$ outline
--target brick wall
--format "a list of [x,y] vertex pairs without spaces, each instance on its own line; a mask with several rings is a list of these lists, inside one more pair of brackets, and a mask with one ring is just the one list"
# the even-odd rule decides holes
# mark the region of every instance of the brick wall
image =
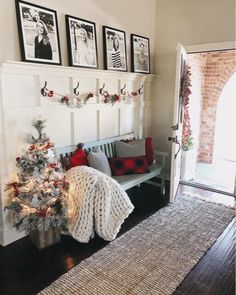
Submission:
[[199,134],[198,151],[198,161],[209,163],[212,163],[213,158],[213,154],[215,131],[216,116],[218,100],[223,89],[229,79],[235,71],[236,65],[236,50],[230,50],[226,51],[222,51],[207,53],[189,54],[189,63],[192,69],[192,89],[193,97],[196,97],[201,102],[200,121],[200,129],[198,133]]

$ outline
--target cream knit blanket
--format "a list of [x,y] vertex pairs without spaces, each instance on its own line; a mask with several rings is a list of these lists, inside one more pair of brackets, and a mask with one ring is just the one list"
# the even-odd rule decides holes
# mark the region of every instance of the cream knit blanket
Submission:
[[88,242],[93,235],[95,230],[98,235],[105,240],[110,241],[114,239],[119,231],[121,225],[134,208],[129,198],[124,190],[117,181],[93,168],[85,166],[78,166],[67,171],[66,178],[70,185],[68,200],[68,210],[69,220],[68,231],[74,238],[80,242]]

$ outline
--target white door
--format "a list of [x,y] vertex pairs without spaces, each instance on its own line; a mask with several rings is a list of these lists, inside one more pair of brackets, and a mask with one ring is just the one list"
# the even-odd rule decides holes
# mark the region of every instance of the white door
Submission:
[[174,201],[179,184],[180,178],[181,151],[182,135],[183,108],[182,105],[182,96],[181,94],[183,79],[184,64],[185,64],[187,59],[187,55],[185,50],[183,46],[178,42],[177,48],[176,69],[175,90],[174,103],[173,126],[171,127],[172,131],[172,136],[167,139],[172,142],[171,163],[171,171],[170,194],[170,202]]

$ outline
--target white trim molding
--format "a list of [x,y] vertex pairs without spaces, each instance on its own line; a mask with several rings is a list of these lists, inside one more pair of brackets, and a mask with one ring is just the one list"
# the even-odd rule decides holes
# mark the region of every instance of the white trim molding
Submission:
[[[155,75],[81,68],[8,61],[0,63],[0,168],[0,213],[3,209],[8,196],[5,191],[5,184],[15,178],[17,173],[15,157],[28,147],[24,140],[25,132],[35,132],[31,125],[33,119],[47,119],[47,125],[45,131],[57,148],[69,145],[74,145],[80,142],[88,142],[113,137],[132,132],[136,133],[139,138],[150,135],[151,125],[151,111],[153,102],[155,98],[155,91],[154,87],[157,77]],[[25,233],[18,233],[4,216],[0,214],[0,244],[6,245],[23,237]],[[93,98],[87,102],[86,106],[80,108],[74,107],[68,107],[60,103],[60,96],[69,96],[75,107],[79,94],[81,99],[91,91]],[[126,93],[122,93],[121,100],[113,105],[105,103],[100,89],[106,90],[111,94],[120,94],[124,87]],[[44,95],[41,90],[45,87],[55,92],[55,99]],[[128,94],[134,92],[140,93],[130,98]],[[74,91],[77,86],[80,93],[75,95]]]
[[236,41],[230,41],[226,42],[212,43],[204,44],[188,45],[184,45],[185,50],[189,53],[205,52],[210,51],[228,50],[236,49]]
[[0,243],[2,246],[6,246],[17,240],[18,240],[26,236],[27,235],[26,232],[21,232],[17,231],[14,229],[5,229],[7,230],[0,229]]

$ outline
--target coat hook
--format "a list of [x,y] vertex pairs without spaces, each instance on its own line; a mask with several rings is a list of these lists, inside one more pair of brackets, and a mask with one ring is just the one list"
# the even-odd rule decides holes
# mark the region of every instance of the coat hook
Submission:
[[103,95],[103,89],[105,88],[105,84],[104,82],[102,88],[101,87],[99,91],[101,95]]
[[125,83],[123,88],[121,88],[121,94],[124,95],[126,94],[126,91],[123,90],[126,88],[126,84]]
[[142,85],[138,90],[139,94],[142,95],[143,93],[142,88],[143,90],[144,86],[142,83]]
[[45,84],[43,88],[41,88],[41,92],[42,96],[47,96],[47,90],[46,85],[47,87],[47,81],[45,81]]
[[79,91],[77,92],[78,87],[79,89],[79,84],[81,83],[78,82],[76,87],[74,88],[74,92],[75,96],[79,96]]

